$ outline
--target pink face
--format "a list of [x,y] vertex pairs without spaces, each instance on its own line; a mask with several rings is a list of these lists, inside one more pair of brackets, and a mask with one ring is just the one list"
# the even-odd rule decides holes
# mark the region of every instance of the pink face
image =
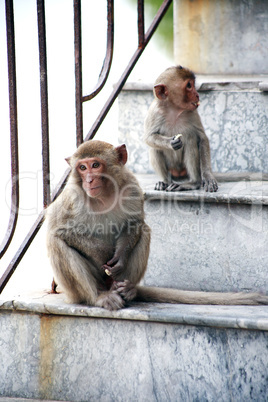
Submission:
[[168,102],[179,111],[192,111],[196,110],[200,103],[199,100],[199,95],[195,88],[195,83],[194,79],[189,79],[185,80],[179,79],[175,82],[174,81],[168,90],[166,85],[161,84],[155,85],[154,90],[156,96],[159,100],[164,102]]
[[99,158],[96,157],[92,158],[79,159],[76,165],[76,169],[82,180],[82,186],[88,196],[94,198],[98,198],[101,194],[103,190],[104,186],[103,176],[106,171],[106,165],[105,161]]
[[200,104],[199,99],[199,95],[195,88],[195,84],[194,80],[190,79],[186,81],[185,82],[185,102],[188,106],[189,110],[195,110]]

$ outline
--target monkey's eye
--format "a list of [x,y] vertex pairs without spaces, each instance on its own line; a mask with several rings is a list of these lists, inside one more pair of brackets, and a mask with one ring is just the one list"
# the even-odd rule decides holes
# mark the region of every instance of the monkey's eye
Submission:
[[92,168],[97,168],[101,165],[100,164],[99,162],[95,162],[92,164]]
[[191,89],[192,86],[190,80],[187,84],[187,88],[190,89]]
[[87,169],[85,165],[80,165],[79,169],[80,167],[80,171],[81,169],[83,171]]

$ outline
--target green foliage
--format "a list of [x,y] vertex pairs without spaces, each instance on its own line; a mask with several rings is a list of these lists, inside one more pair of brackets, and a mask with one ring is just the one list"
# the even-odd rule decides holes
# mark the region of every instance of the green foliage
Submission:
[[[161,22],[155,34],[155,38],[158,42],[160,46],[164,46],[166,52],[169,56],[173,56],[173,5],[171,4],[169,8]],[[147,30],[152,21],[152,20],[162,4],[163,0],[145,0],[144,5],[145,3],[145,14],[146,30]],[[131,0],[132,4],[137,4],[137,0]]]

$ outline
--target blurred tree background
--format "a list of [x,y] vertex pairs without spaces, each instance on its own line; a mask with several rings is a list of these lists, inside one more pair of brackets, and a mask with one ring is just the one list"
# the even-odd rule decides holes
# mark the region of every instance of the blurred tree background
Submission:
[[[164,51],[169,57],[173,57],[173,5],[171,4],[169,8],[156,31],[154,39],[157,41],[159,47],[162,47]],[[145,8],[144,6],[145,22],[145,30],[147,30],[163,1],[164,0],[145,0],[144,2]],[[130,0],[132,4],[137,4],[137,0]]]

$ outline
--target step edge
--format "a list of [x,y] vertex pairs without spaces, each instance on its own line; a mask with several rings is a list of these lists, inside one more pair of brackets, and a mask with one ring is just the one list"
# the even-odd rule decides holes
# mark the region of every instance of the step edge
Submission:
[[61,316],[110,319],[174,324],[215,327],[222,328],[245,329],[249,330],[268,331],[268,309],[264,306],[215,306],[209,305],[205,306],[197,305],[145,303],[136,303],[127,308],[112,312],[101,308],[70,304],[63,301],[63,295],[52,295],[42,294],[38,300],[35,298],[26,300],[22,299],[16,299],[0,300],[0,314],[5,311],[16,312]]
[[[196,87],[198,91],[239,91],[247,91],[264,92],[268,91],[268,75],[264,74],[262,75],[237,75],[239,76],[231,75],[215,75],[211,76],[207,75],[196,75]],[[126,83],[122,89],[122,91],[152,91],[154,86],[153,82],[137,81],[131,81]]]
[[234,204],[257,205],[268,205],[268,196],[252,196],[223,194],[204,192],[206,191],[199,190],[195,192],[177,192],[175,193],[162,191],[150,190],[144,190],[144,199],[147,201],[152,201],[156,200],[165,201],[179,201],[190,202],[228,204]]

